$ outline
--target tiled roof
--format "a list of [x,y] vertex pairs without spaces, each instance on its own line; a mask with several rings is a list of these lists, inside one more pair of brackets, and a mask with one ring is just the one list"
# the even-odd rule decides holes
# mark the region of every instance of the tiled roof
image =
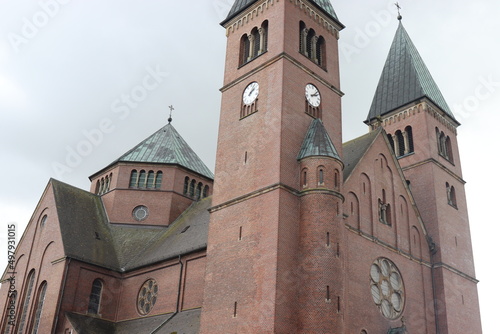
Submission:
[[[236,0],[233,5],[229,12],[227,18],[221,23],[223,24],[227,22],[236,16],[252,4],[257,2],[257,0]],[[317,7],[329,16],[337,21],[338,19],[336,14],[330,1],[331,0],[310,0],[312,4]]]
[[316,156],[323,156],[335,158],[340,160],[340,158],[335,147],[322,123],[321,119],[314,119],[311,123],[309,128],[306,134],[300,151],[298,155],[297,160],[303,159],[307,157]]
[[213,179],[214,175],[180,135],[170,123],[169,123],[126,153],[113,163],[120,162],[158,163],[165,164],[177,164],[208,178]]
[[419,100],[420,98],[427,97],[453,119],[455,119],[449,107],[405,29],[400,22],[379,81],[373,101],[368,115],[367,122],[373,120],[409,103]]
[[[53,179],[49,182],[53,189],[65,255],[71,258],[110,269],[119,272],[126,272],[150,264],[175,257],[189,252],[206,248],[208,235],[209,214],[207,209],[212,205],[210,197],[194,203],[178,218],[167,227],[110,224],[100,197],[91,193]],[[145,244],[150,246],[145,248]]]
[[127,321],[113,322],[85,315],[74,313],[67,313],[66,317],[79,334],[125,334],[148,333],[166,334],[176,333],[183,334],[195,334],[199,332],[200,317],[201,309],[195,309],[193,310],[183,311],[176,314],[166,314],[155,316],[144,317]]
[[348,179],[352,172],[374,141],[377,136],[381,131],[381,127],[380,130],[373,131],[352,140],[343,144],[343,151],[344,172],[343,170],[344,181]]

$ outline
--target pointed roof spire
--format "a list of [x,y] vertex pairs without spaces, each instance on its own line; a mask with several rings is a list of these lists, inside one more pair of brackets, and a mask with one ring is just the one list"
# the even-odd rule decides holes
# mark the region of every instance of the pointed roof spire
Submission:
[[[257,2],[257,0],[236,0],[233,5],[228,15],[225,20],[221,24],[223,25],[229,21],[251,5]],[[311,3],[336,21],[338,21],[338,19],[330,0],[310,0]]]
[[154,163],[179,165],[206,177],[210,179],[214,178],[213,174],[175,129],[170,122],[123,155],[113,163],[122,162]]
[[314,119],[311,123],[309,128],[306,134],[300,151],[298,155],[297,160],[301,160],[307,157],[318,156],[322,156],[335,158],[341,160],[333,143],[320,119]]
[[402,24],[400,19],[398,28],[381,75],[366,123],[386,114],[393,110],[424,97],[428,98],[446,113],[450,118],[455,119],[450,109],[438,87]]

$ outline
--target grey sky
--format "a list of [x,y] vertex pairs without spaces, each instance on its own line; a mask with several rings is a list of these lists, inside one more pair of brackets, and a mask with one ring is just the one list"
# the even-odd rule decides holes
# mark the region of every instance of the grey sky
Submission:
[[[52,0],[30,1],[0,0],[0,148],[2,184],[0,188],[0,260],[4,262],[6,225],[15,221],[21,228],[27,224],[50,177],[85,189],[89,188],[88,176],[101,169],[166,123],[169,105],[175,105],[173,125],[212,170],[215,162],[216,141],[225,50],[225,31],[218,24],[229,10],[232,0],[162,1],[116,0],[102,1]],[[482,310],[484,333],[495,333],[496,302],[500,297],[496,284],[495,265],[489,264],[500,227],[494,214],[493,189],[499,185],[492,166],[491,149],[500,142],[500,136],[494,120],[500,105],[500,48],[497,35],[500,30],[500,4],[497,0],[465,1],[400,0],[404,25],[455,115],[463,125],[459,129],[460,152],[467,189],[471,225]],[[341,79],[343,92],[344,142],[368,131],[362,122],[366,116],[397,25],[394,1],[380,0],[334,1],[333,5],[341,22],[348,27],[341,33]]]

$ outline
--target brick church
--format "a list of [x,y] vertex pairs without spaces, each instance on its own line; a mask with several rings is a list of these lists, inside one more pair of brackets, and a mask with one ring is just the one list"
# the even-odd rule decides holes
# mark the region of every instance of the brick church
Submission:
[[472,334],[482,333],[465,193],[457,141],[458,123],[400,20],[366,120],[368,133],[343,144],[338,42],[342,26],[329,0],[236,0],[223,24],[228,39],[222,96],[215,176],[169,122],[151,136],[90,177],[90,192],[50,179],[1,281],[1,334],[184,333],[322,333],[377,334],[387,333]]

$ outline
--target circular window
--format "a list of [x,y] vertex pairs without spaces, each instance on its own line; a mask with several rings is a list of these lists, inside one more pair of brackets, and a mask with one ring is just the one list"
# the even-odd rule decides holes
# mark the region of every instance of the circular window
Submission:
[[402,279],[399,271],[393,262],[385,258],[378,258],[372,265],[370,269],[371,287],[371,291],[372,297],[375,303],[379,308],[384,317],[391,319],[397,319],[401,314],[404,307],[404,288]]
[[154,279],[148,279],[142,286],[139,292],[137,302],[138,312],[142,315],[146,315],[151,311],[157,300],[158,290],[158,285]]
[[148,207],[140,205],[142,206],[137,206],[133,211],[133,216],[136,221],[143,221],[148,217],[149,213]]

